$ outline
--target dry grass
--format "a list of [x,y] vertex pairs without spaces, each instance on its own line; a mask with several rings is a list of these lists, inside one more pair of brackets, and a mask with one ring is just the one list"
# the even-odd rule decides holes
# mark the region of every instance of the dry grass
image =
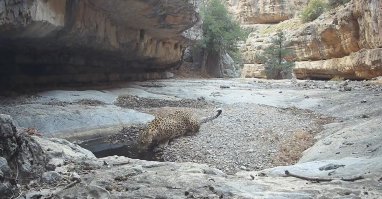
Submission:
[[259,34],[264,36],[267,35],[281,31],[284,31],[295,30],[303,26],[304,25],[299,19],[295,18],[293,19],[287,20],[274,25],[271,25],[261,30],[260,30]]
[[332,81],[344,81],[345,79],[346,78],[336,75],[334,77],[329,80]]
[[273,163],[277,165],[288,165],[296,163],[301,157],[303,152],[304,151],[313,145],[315,141],[314,137],[311,133],[301,130],[294,132],[288,139],[287,139],[282,142],[280,146],[279,151],[273,159]]

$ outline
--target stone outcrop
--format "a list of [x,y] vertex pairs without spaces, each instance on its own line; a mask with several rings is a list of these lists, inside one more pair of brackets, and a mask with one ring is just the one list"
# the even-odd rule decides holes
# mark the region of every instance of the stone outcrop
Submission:
[[145,1],[133,0],[118,0],[114,1],[96,0],[35,0],[31,1],[13,0],[0,1],[0,46],[1,82],[3,86],[7,83],[24,85],[28,83],[41,84],[57,84],[108,82],[115,81],[164,77],[161,73],[166,69],[177,65],[181,59],[183,49],[185,41],[182,32],[192,26],[198,20],[193,5],[183,0],[168,1],[164,0]]
[[[257,64],[261,63],[256,58],[255,53],[261,53],[270,41],[266,37],[272,36],[275,31],[282,30],[286,32],[287,40],[287,45],[294,53],[294,57],[290,57],[296,61],[296,65],[294,72],[297,78],[302,79],[330,79],[334,77],[339,77],[356,80],[363,79],[371,79],[382,74],[380,49],[382,45],[382,25],[381,21],[382,5],[381,1],[375,0],[365,2],[361,0],[352,0],[350,3],[336,8],[325,13],[316,20],[305,24],[300,24],[291,20],[274,25],[273,32],[269,31],[270,27],[263,27],[259,29],[248,39],[247,44],[243,49],[247,64]],[[251,76],[248,73],[241,76]],[[268,33],[262,35],[260,34],[268,31]]]
[[0,114],[0,193],[1,197],[8,198],[14,197],[14,193],[18,191],[19,188],[16,183],[26,183],[33,179],[38,178],[45,170],[46,160],[43,155],[43,151],[39,144],[29,136],[25,135],[22,131],[17,131],[16,125],[12,118],[8,115]]
[[294,69],[294,72],[297,78],[327,79],[330,79],[336,77],[340,77],[346,79],[361,80],[366,79],[370,79],[375,77],[382,76],[382,48],[366,50],[366,49],[356,52],[344,57],[325,60],[296,62],[296,65]]
[[209,53],[207,58],[206,59],[204,69],[208,74],[214,77],[216,77],[223,78],[221,77],[234,78],[240,76],[238,71],[236,68],[234,61],[228,53],[224,52],[219,52],[221,53]]
[[[373,0],[366,3],[360,0],[354,0],[345,7],[338,9],[326,14],[322,18],[311,23],[304,28],[294,33],[291,37],[291,44],[296,51],[296,61],[303,61],[302,63],[297,62],[294,71],[297,78],[303,79],[307,78],[316,79],[330,79],[337,76],[348,79],[371,79],[382,75],[382,56],[381,52],[382,42],[382,22],[381,24],[382,3],[377,0]],[[312,61],[309,64],[306,60]]]
[[277,23],[294,17],[297,11],[301,9],[308,2],[301,0],[277,0],[273,1],[265,0],[245,0],[241,1],[233,0],[227,0],[227,3],[230,10],[242,24],[266,24]]
[[262,78],[266,78],[266,76],[264,70],[264,65],[262,64],[244,64],[244,65],[241,72],[241,77],[244,78],[249,78],[253,77]]
[[334,10],[329,13],[327,13],[318,20],[305,24],[305,26],[288,35],[289,46],[294,50],[296,58],[295,59],[299,61],[305,61],[309,60],[313,61],[318,60],[325,60],[333,58],[339,58],[350,55],[350,53],[356,52],[361,49],[359,42],[360,35],[359,30],[360,26],[356,18],[352,14],[352,9],[350,5],[346,7],[338,10]]
[[371,48],[382,48],[382,2],[378,0],[370,0],[366,3],[365,1],[359,0],[353,0],[353,14],[357,19],[359,25],[360,23],[359,30],[359,37],[360,35],[359,43],[360,47],[368,49]]
[[[20,190],[22,195],[27,198],[44,197],[42,198],[52,197],[61,198],[65,197],[76,198],[86,195],[91,197],[106,198],[116,198],[120,197],[135,198],[267,198],[314,198],[320,196],[335,198],[345,195],[349,195],[362,198],[371,195],[377,198],[381,196],[378,185],[381,157],[369,158],[345,158],[337,160],[328,160],[307,162],[292,166],[278,167],[257,172],[240,172],[234,175],[228,175],[217,169],[204,164],[188,163],[160,162],[138,160],[120,156],[111,156],[99,159],[95,158],[89,152],[64,140],[33,137],[41,146],[44,151],[44,157],[50,160],[51,170],[41,174],[41,182],[37,179],[29,189]],[[309,177],[328,178],[337,179],[333,182],[319,183],[307,183],[307,181],[291,177],[285,177],[285,171]],[[349,183],[341,183],[340,178],[352,178],[360,175],[365,179]],[[368,187],[367,192],[363,187]],[[325,170],[320,168],[330,168]]]

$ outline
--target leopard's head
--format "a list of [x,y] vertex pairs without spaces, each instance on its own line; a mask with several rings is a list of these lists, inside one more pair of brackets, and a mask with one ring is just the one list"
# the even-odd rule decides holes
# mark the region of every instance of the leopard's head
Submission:
[[155,133],[155,129],[149,128],[147,128],[141,132],[138,140],[138,144],[141,149],[146,149],[152,144]]

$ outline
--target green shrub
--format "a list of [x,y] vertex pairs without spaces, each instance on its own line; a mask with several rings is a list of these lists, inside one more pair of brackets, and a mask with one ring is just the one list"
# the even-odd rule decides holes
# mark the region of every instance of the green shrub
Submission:
[[238,22],[235,21],[229,14],[227,9],[223,3],[219,0],[209,0],[204,6],[201,10],[201,14],[203,21],[202,30],[203,28],[203,37],[200,46],[206,49],[211,52],[218,52],[225,51],[229,53],[237,51],[237,42],[245,37],[246,32],[242,30]]
[[294,62],[289,61],[285,58],[292,54],[291,50],[286,48],[285,43],[286,39],[283,32],[278,32],[276,36],[272,40],[271,45],[266,49],[264,51],[261,55],[257,55],[257,58],[263,62],[265,66],[265,73],[268,79],[281,79],[290,78],[292,73],[292,69],[295,65]]
[[307,6],[303,11],[301,16],[303,21],[305,22],[309,22],[314,20],[316,19],[324,12],[327,5],[326,4],[323,0],[310,0]]
[[347,3],[351,1],[349,0],[328,0],[328,5],[330,8],[334,8],[340,5],[346,4]]

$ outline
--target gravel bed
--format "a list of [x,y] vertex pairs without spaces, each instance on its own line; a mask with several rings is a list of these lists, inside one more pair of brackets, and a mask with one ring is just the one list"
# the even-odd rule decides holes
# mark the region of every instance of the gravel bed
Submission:
[[179,107],[200,108],[204,108],[209,106],[213,104],[208,102],[203,98],[193,99],[182,99],[177,101],[173,100],[166,100],[156,99],[146,98],[135,96],[130,95],[126,95],[124,96],[119,96],[116,101],[115,105],[125,108],[132,108],[137,109],[148,108],[169,107]]
[[[229,174],[235,173],[241,170],[259,170],[280,165],[285,165],[295,163],[299,158],[304,150],[309,147],[314,143],[313,137],[322,130],[322,125],[333,121],[333,118],[329,118],[319,115],[307,110],[303,110],[295,108],[278,108],[269,106],[252,104],[238,104],[228,105],[216,104],[208,102],[203,99],[174,101],[144,98],[139,98],[135,96],[123,96],[118,98],[117,103],[119,106],[132,108],[158,116],[165,114],[181,109],[194,112],[200,118],[214,114],[217,106],[222,106],[223,112],[221,116],[213,121],[202,125],[198,134],[191,136],[177,138],[170,142],[168,146],[155,153],[151,150],[141,154],[142,157],[137,157],[134,150],[130,150],[133,153],[117,154],[142,159],[178,162],[187,162],[204,163],[222,170]],[[131,145],[131,141],[136,139],[138,131],[142,131],[145,127],[126,127],[117,135],[113,136],[108,140],[112,143],[117,143]],[[312,140],[307,140],[303,146],[290,148],[290,146],[302,144],[298,140],[294,140],[294,134],[304,132]],[[299,150],[293,152],[295,157],[288,159],[279,160],[281,156],[285,155],[285,146],[288,146],[286,153],[293,150]]]
[[[222,116],[211,122],[202,125],[199,133],[194,136],[182,137],[174,140],[163,150],[162,159],[165,161],[205,163],[222,170],[229,174],[233,174],[240,170],[258,170],[284,164],[277,161],[277,157],[281,151],[282,146],[286,141],[290,141],[291,136],[297,132],[304,132],[308,134],[314,135],[321,130],[322,125],[333,119],[314,114],[309,111],[291,108],[286,109],[250,104],[235,104],[224,106]],[[201,117],[213,113],[214,109],[211,108],[207,109],[199,109],[194,111]]]

